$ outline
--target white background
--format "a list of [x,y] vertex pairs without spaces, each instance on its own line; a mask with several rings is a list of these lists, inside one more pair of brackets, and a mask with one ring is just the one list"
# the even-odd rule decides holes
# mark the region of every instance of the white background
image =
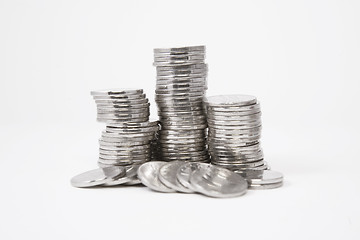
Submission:
[[[360,239],[359,109],[360,67],[360,1],[341,1],[271,1],[267,0],[245,1],[79,1],[75,0],[51,1],[32,1],[0,0],[0,78],[1,82],[0,107],[1,111],[0,126],[0,166],[1,172],[0,239],[116,239],[135,238],[158,239],[248,239]],[[214,199],[196,195],[155,193],[143,187],[127,187],[88,189],[71,188],[69,181],[72,176],[96,167],[99,137],[104,125],[96,122],[96,108],[89,91],[106,88],[143,87],[152,103],[152,116],[157,117],[154,101],[155,75],[152,49],[156,47],[173,47],[206,44],[209,69],[208,94],[242,93],[256,95],[262,104],[263,134],[262,142],[266,159],[273,169],[285,173],[285,186],[279,189],[264,191],[250,191],[244,197],[229,199]]]

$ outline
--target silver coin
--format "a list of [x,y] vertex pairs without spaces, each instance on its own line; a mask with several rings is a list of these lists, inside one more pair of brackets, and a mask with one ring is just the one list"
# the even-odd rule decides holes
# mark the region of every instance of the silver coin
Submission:
[[169,48],[155,48],[154,51],[155,55],[157,53],[180,53],[187,52],[200,51],[205,52],[205,46],[189,46],[187,47]]
[[121,146],[117,145],[113,146],[108,144],[109,145],[104,144],[100,144],[100,149],[108,151],[135,151],[146,150],[150,148],[150,144],[140,145],[135,145]]
[[256,103],[251,105],[243,106],[226,106],[212,106],[206,103],[205,102],[206,108],[210,111],[212,111],[217,113],[236,112],[251,111],[256,110],[260,110],[260,103],[258,102]]
[[157,95],[160,97],[165,97],[169,96],[178,97],[183,96],[191,97],[195,97],[200,95],[203,96],[204,94],[204,87],[199,87],[201,88],[176,89],[165,89],[155,90],[156,95]]
[[203,89],[204,87],[204,85],[200,83],[192,82],[188,83],[174,83],[160,84],[156,84],[156,90],[190,90],[193,86],[194,88]]
[[234,172],[240,172],[248,170],[270,170],[269,166],[264,162],[264,165],[256,166],[258,167],[248,168],[241,168],[233,169]]
[[148,140],[144,141],[128,141],[130,140],[125,141],[113,142],[104,141],[103,139],[99,139],[99,142],[100,146],[110,146],[114,147],[131,146],[145,145],[149,144],[149,142]]
[[105,184],[105,183],[113,181],[113,180],[118,178],[124,176],[125,172],[125,168],[119,167],[109,167],[105,168],[101,168],[88,171],[78,175],[72,178],[71,181],[72,186],[77,187],[91,187]]
[[146,98],[144,99],[95,99],[95,103],[97,104],[108,105],[143,105],[148,103],[150,101]]
[[234,156],[248,158],[252,158],[263,155],[263,153],[261,149],[254,151],[250,151],[244,152],[236,149],[222,150],[218,150],[210,148],[209,147],[209,152],[216,155],[221,156]]
[[139,94],[143,94],[143,90],[141,89],[107,89],[103,90],[91,91],[91,95],[95,96],[118,95],[124,95]]
[[207,124],[202,124],[202,123],[200,124],[184,125],[168,125],[162,124],[161,127],[162,129],[167,130],[188,130],[201,129],[205,129],[207,128]]
[[132,109],[129,109],[126,111],[123,109],[120,110],[117,108],[110,109],[108,108],[104,110],[102,108],[100,111],[98,107],[97,112],[97,116],[100,118],[140,118],[149,117],[150,113],[150,112],[149,108],[145,109],[140,108],[133,111]]
[[153,62],[153,66],[170,66],[175,65],[179,66],[186,65],[190,65],[204,62],[201,60],[194,60],[182,61],[178,61],[172,60],[174,61],[162,62]]
[[145,159],[149,160],[150,155],[145,153],[146,154],[138,155],[108,155],[100,153],[99,152],[99,157],[101,160],[102,161],[112,160],[117,161],[135,161],[139,160],[141,161]]
[[168,187],[173,189],[179,192],[188,193],[192,193],[193,191],[192,190],[187,188],[180,183],[177,178],[177,172],[180,167],[187,163],[180,161],[173,161],[175,162],[168,163],[162,166],[159,171],[159,176],[158,176],[161,182]]
[[166,186],[160,181],[159,176],[159,171],[161,167],[168,163],[164,162],[156,161],[151,161],[153,162],[148,162],[141,165],[138,170],[137,173],[138,177],[142,183],[143,184],[151,189],[155,191],[169,193],[174,192],[176,191]]
[[208,65],[205,63],[195,63],[197,64],[178,66],[157,66],[156,69],[157,73],[160,72],[166,72],[170,71],[176,73],[174,72],[185,71],[189,71],[194,72],[208,70]]
[[154,53],[173,53],[187,52],[200,51],[205,52],[205,46],[188,46],[190,47],[186,47],[168,48],[156,48],[154,49]]
[[199,141],[199,143],[192,145],[194,144],[189,145],[185,145],[173,144],[168,143],[164,144],[165,143],[161,144],[161,146],[163,151],[182,151],[187,152],[200,151],[205,149],[206,148],[205,143],[205,141]]
[[93,99],[98,100],[112,100],[110,99],[119,100],[124,100],[131,101],[135,100],[146,99],[146,94],[142,94],[126,95],[120,95],[117,94],[113,95],[97,95],[93,96]]
[[180,77],[181,78],[206,78],[207,76],[207,71],[203,70],[201,72],[181,71],[183,72],[177,71],[170,72],[172,71],[165,72],[161,72],[157,71],[157,79],[165,79],[169,78],[172,79]]
[[204,53],[202,54],[192,54],[174,55],[156,55],[154,56],[154,60],[156,63],[159,62],[165,62],[169,63],[173,62],[177,62],[198,61],[204,61],[205,59],[205,55]]
[[209,132],[212,132],[216,134],[222,134],[235,135],[254,134],[261,133],[262,127],[263,126],[258,126],[253,128],[247,129],[236,129],[232,130],[226,129],[228,130],[222,129],[213,128],[209,129]]
[[224,161],[220,161],[217,159],[211,158],[212,162],[214,165],[230,169],[241,169],[252,168],[256,167],[261,166],[264,164],[262,160],[254,162],[244,163],[235,162]]
[[125,185],[134,186],[132,185],[137,185],[141,184],[141,181],[136,177],[135,176],[132,180],[125,183],[123,184]]
[[216,121],[246,121],[250,120],[251,121],[255,121],[261,118],[261,112],[258,113],[250,115],[242,116],[223,116],[207,115],[208,119],[210,119]]
[[282,186],[283,186],[283,182],[278,182],[280,183],[268,184],[264,184],[260,185],[256,184],[250,184],[249,187],[250,190],[260,190],[271,189],[278,188]]
[[184,140],[191,139],[191,140],[195,139],[199,141],[199,139],[201,139],[205,138],[205,134],[204,133],[202,134],[194,134],[182,135],[178,134],[176,135],[172,135],[160,134],[159,139],[160,140]]
[[129,167],[125,167],[126,171],[124,176],[118,178],[108,182],[103,185],[105,186],[113,186],[130,183],[131,184],[138,182],[137,175],[137,171],[139,167],[139,165],[133,165]]
[[160,122],[172,122],[172,121],[176,122],[180,122],[193,121],[206,122],[206,117],[203,115],[195,115],[191,116],[169,116],[163,117],[165,116],[160,116]]
[[[133,142],[136,143],[141,143],[143,142],[148,144],[151,139],[153,139],[153,137],[149,136],[151,137],[147,136],[149,137],[141,137],[135,138],[131,137],[127,138],[126,137],[118,138],[102,137],[101,140],[104,142],[109,143],[122,144],[127,145],[125,144]],[[140,145],[138,144],[133,144],[136,145]]]
[[233,142],[229,143],[231,142],[220,141],[222,142],[217,142],[210,139],[207,140],[209,141],[207,141],[209,145],[210,146],[212,147],[213,146],[221,144],[225,145],[229,148],[235,148],[246,147],[250,145],[252,145],[257,142],[256,141],[252,142],[248,141],[250,142],[243,141],[239,142],[240,141]]
[[154,135],[154,132],[150,132],[132,133],[131,132],[125,133],[118,133],[103,131],[102,133],[102,137],[117,138],[117,139],[128,138],[143,138],[152,137],[153,139]]
[[[131,109],[133,108],[137,108],[146,107],[146,104],[150,103],[148,102],[150,101],[146,98],[146,99],[131,100],[125,99],[124,100],[118,99],[96,99],[95,102],[98,108],[101,107],[113,108],[117,107],[117,108],[121,107],[124,108],[126,107]],[[132,106],[134,105],[135,107]]]
[[185,187],[193,191],[195,191],[192,187],[191,182],[190,184],[190,179],[193,172],[199,169],[201,165],[203,165],[207,166],[207,164],[205,163],[200,163],[188,162],[186,163],[180,167],[179,168],[176,174],[178,181]]
[[205,150],[201,151],[185,152],[177,151],[179,152],[166,152],[162,151],[162,156],[171,157],[190,157],[203,156],[208,155],[208,152]]
[[247,180],[249,184],[259,185],[268,184],[273,184],[278,183],[283,181],[283,174],[279,172],[268,170],[246,170],[238,173]]
[[213,118],[220,117],[224,118],[229,117],[238,117],[251,116],[255,114],[261,114],[261,110],[258,109],[249,111],[245,111],[229,112],[231,111],[225,112],[215,112],[211,110],[207,109],[207,115],[209,116],[213,116]]
[[154,127],[150,127],[136,128],[112,128],[107,126],[106,128],[106,132],[111,133],[125,134],[138,133],[156,133],[159,129],[159,127],[158,126]]
[[247,181],[239,175],[229,170],[212,165],[208,164],[209,165],[201,165],[191,174],[190,181],[192,187],[195,191],[211,197],[219,198],[234,197],[243,195],[246,193],[248,186]]
[[149,108],[142,108],[128,109],[110,108],[97,108],[97,113],[100,114],[116,114],[125,115],[125,114],[129,115],[136,114],[145,113],[149,115],[150,113],[150,112]]
[[202,85],[203,87],[207,87],[207,80],[206,76],[194,76],[178,75],[174,76],[168,75],[170,76],[158,76],[156,80],[156,86],[168,85],[183,84],[198,85]]
[[115,103],[97,103],[97,108],[110,108],[119,110],[123,109],[129,111],[129,109],[145,108],[149,108],[150,104],[151,103],[137,104],[119,103],[113,104]]
[[237,150],[233,151],[231,149],[227,151],[215,150],[209,148],[209,152],[219,157],[235,157],[241,159],[245,161],[249,161],[249,160],[254,158],[263,157],[263,151],[261,150],[254,151],[250,152],[251,151],[246,152],[236,151]]
[[173,107],[159,107],[158,110],[160,112],[187,112],[200,111],[204,111],[204,109],[202,103],[200,103],[196,106],[197,105],[193,106]]
[[257,100],[255,96],[247,95],[241,95],[236,94],[232,95],[218,95],[214,96],[206,97],[204,101],[207,105],[214,106],[245,106],[249,105],[256,104]]
[[260,150],[261,150],[261,146],[259,142],[256,143],[252,145],[245,146],[236,148],[232,148],[231,146],[221,145],[213,145],[209,146],[209,149],[219,151],[232,151],[236,152],[237,151],[242,152],[247,152],[249,151],[254,152]]
[[119,123],[115,124],[107,125],[107,128],[115,128],[113,129],[120,128],[134,128],[151,127],[158,126],[159,122],[160,121],[147,121],[145,122],[135,123],[131,122]]
[[105,159],[99,158],[98,160],[98,164],[103,164],[107,166],[126,166],[134,164],[139,164],[150,161],[150,158],[148,158],[142,159],[144,158],[139,159],[123,160],[118,160],[112,159],[114,160],[109,159]]
[[184,161],[192,161],[203,162],[208,160],[209,158],[209,156],[208,155],[190,156],[192,155],[184,156],[179,155],[175,156],[162,156],[165,161],[175,161],[179,160]]
[[183,144],[188,144],[195,143],[199,142],[199,139],[197,138],[191,139],[193,138],[184,138],[182,139],[177,139],[179,140],[171,139],[160,139],[159,142],[162,143]]
[[136,150],[124,151],[114,151],[102,149],[99,149],[99,153],[102,155],[119,156],[137,156],[135,157],[151,154],[150,145],[148,149],[147,149],[135,151]]
[[103,122],[109,124],[113,124],[127,122],[135,122],[133,123],[141,122],[145,122],[149,120],[148,116],[147,118],[139,118],[141,119],[131,118],[115,119],[101,118],[97,118],[98,123],[99,122]]

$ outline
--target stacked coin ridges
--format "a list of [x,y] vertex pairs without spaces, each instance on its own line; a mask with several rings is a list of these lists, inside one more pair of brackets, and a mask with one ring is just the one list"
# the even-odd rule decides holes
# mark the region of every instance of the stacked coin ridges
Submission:
[[102,131],[102,135],[99,141],[100,146],[98,163],[100,167],[114,166],[129,166],[135,164],[140,164],[151,160],[154,154],[156,143],[156,135],[159,128],[158,121],[149,121],[149,102],[142,89],[114,89],[110,90],[93,91],[91,93],[97,105],[97,120],[106,123],[106,130]]
[[267,169],[267,164],[263,161],[264,157],[260,143],[261,129],[261,114],[260,105],[257,101],[256,97],[247,95],[218,95],[205,98],[205,103],[209,130],[208,131],[208,144],[211,157],[211,162],[216,165],[228,168],[234,170],[259,169]]
[[193,47],[154,49],[154,66],[156,66],[157,77],[155,99],[158,109],[158,113],[161,126],[159,133],[160,152],[162,160],[169,161],[177,160],[206,162],[209,158],[205,140],[207,124],[203,104],[203,97],[207,87],[206,76],[207,78],[207,66],[204,62],[205,58],[205,46],[195,46]]
[[97,120],[101,122],[110,123],[133,122],[145,122],[149,120],[149,114],[150,116],[149,107],[150,105],[148,100],[142,89],[111,89],[113,90],[92,91],[91,93],[97,105]]

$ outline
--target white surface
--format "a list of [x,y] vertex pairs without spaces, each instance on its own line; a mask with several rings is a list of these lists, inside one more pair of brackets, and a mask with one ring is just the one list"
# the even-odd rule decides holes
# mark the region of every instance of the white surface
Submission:
[[[360,239],[359,124],[360,56],[360,1],[266,1],[144,1],[27,1],[1,0],[0,5],[0,68],[1,90],[0,101],[1,117],[0,164],[1,172],[0,239],[123,239],[137,237],[156,239],[244,239],[248,237],[262,239]],[[156,47],[184,46],[206,44],[209,67],[209,95],[239,93],[256,95],[261,102],[263,114],[263,146],[266,158],[273,169],[285,173],[285,184],[283,188],[265,191],[251,191],[243,197],[231,199],[212,199],[197,195],[155,193],[141,187],[90,189],[77,189],[70,186],[70,177],[97,166],[97,140],[104,126],[95,122],[95,104],[90,95],[90,90],[125,87],[143,87],[152,102],[155,84],[155,70],[152,64],[152,49]],[[156,117],[156,106],[152,104],[152,114]]]

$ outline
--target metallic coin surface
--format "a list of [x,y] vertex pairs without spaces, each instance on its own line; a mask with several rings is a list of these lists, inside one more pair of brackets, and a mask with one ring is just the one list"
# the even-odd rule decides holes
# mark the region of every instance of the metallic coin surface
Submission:
[[130,183],[131,184],[133,183],[138,184],[135,182],[138,182],[137,175],[137,171],[139,167],[139,165],[133,165],[129,167],[125,167],[126,170],[125,175],[118,178],[114,179],[111,181],[105,183],[104,186],[113,186]]
[[282,186],[283,186],[283,182],[278,182],[280,183],[268,184],[260,184],[262,185],[254,184],[250,184],[249,187],[250,190],[260,190],[271,189],[278,188]]
[[211,197],[219,198],[234,197],[243,195],[246,193],[248,186],[247,181],[239,175],[229,170],[222,168],[217,167],[213,165],[208,164],[208,166],[202,165],[196,170],[191,174],[190,181],[192,187],[195,191]]
[[185,187],[192,190],[193,192],[195,191],[192,187],[190,181],[191,175],[194,171],[198,170],[201,166],[202,165],[207,165],[206,163],[188,162],[181,166],[180,166],[176,174],[178,181]]
[[151,189],[155,191],[169,193],[174,192],[176,191],[168,187],[161,182],[159,178],[159,171],[161,167],[168,163],[164,162],[156,161],[151,161],[153,162],[148,162],[141,165],[138,170],[137,173],[138,177],[142,183],[143,184]]
[[124,95],[139,94],[143,94],[143,90],[141,89],[104,89],[106,90],[91,91],[91,95],[95,96],[108,95]]
[[239,174],[246,179],[249,183],[250,184],[258,185],[269,184],[273,184],[278,183],[283,181],[283,174],[279,172],[270,170],[246,170],[239,173]]
[[249,105],[256,104],[257,100],[255,96],[247,95],[241,95],[235,94],[237,95],[218,95],[214,96],[206,97],[204,101],[207,105],[214,106],[245,106]]
[[125,168],[121,167],[108,167],[106,168],[100,168],[88,171],[78,175],[72,178],[71,181],[72,186],[81,188],[86,187],[91,187],[106,184],[104,183],[110,182],[116,179],[125,175]]
[[192,190],[187,188],[180,183],[177,178],[177,172],[180,167],[186,163],[182,161],[175,161],[166,164],[161,167],[159,171],[159,178],[162,183],[168,187],[173,189],[179,192],[188,193],[192,193],[193,191]]

